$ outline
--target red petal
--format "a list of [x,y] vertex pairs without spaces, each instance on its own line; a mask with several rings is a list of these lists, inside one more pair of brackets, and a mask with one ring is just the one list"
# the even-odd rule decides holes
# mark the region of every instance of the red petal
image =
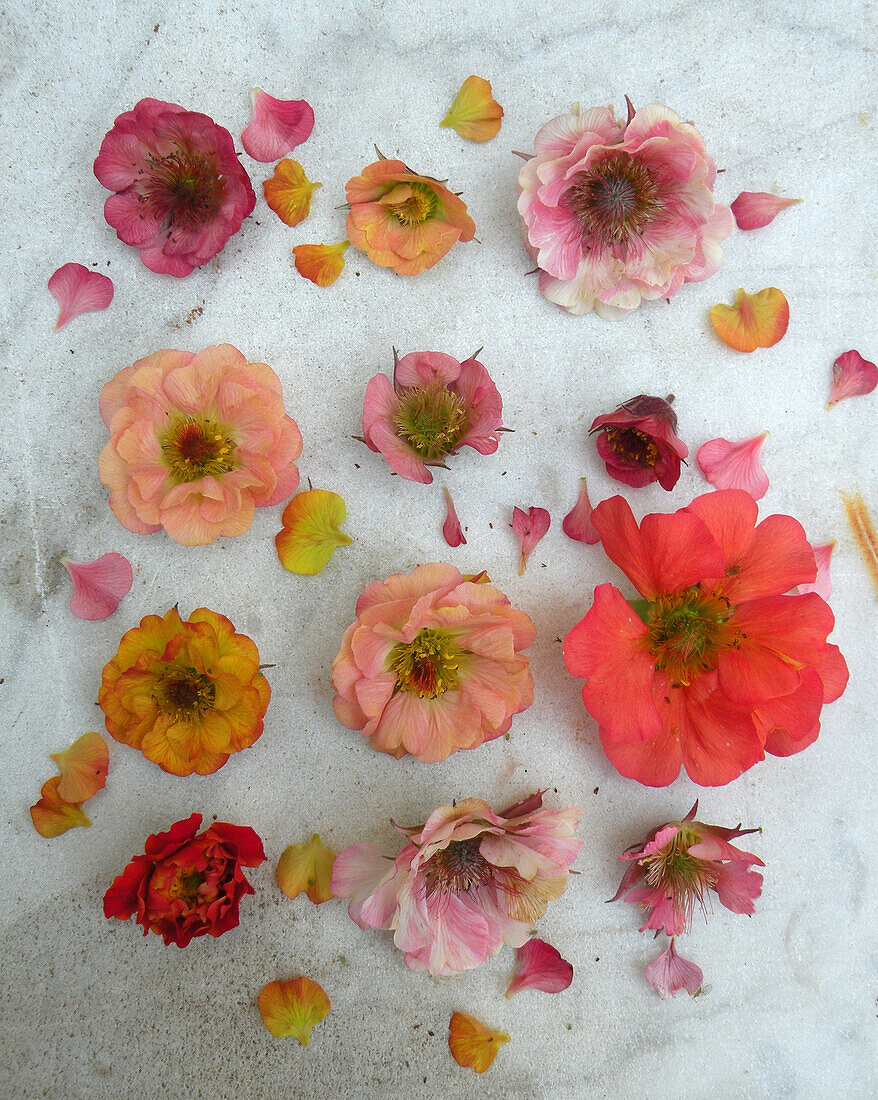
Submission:
[[314,112],[305,100],[284,101],[276,99],[259,88],[252,91],[253,119],[241,135],[244,148],[248,155],[261,162],[277,161],[309,137],[314,125]]
[[697,462],[707,480],[719,489],[740,489],[748,492],[758,501],[768,491],[769,481],[760,461],[760,452],[768,431],[759,435],[739,442],[731,442],[723,438],[712,439],[700,447],[697,453]]
[[867,360],[855,350],[851,350],[836,358],[832,370],[833,375],[831,396],[828,404],[828,408],[846,398],[868,394],[875,390],[878,385],[878,366]]
[[60,307],[58,319],[55,326],[56,330],[61,328],[69,321],[83,312],[100,311],[108,307],[114,295],[114,287],[110,278],[76,263],[67,263],[54,272],[48,282],[48,289],[58,302]]
[[762,192],[751,193],[744,191],[731,204],[731,209],[734,215],[738,228],[745,231],[761,228],[771,223],[778,213],[790,206],[801,202],[801,199],[788,199],[770,193]]
[[604,729],[600,730],[601,743],[607,757],[620,774],[651,787],[666,787],[678,777],[682,761],[680,741],[675,730],[662,727],[657,734],[641,741],[624,742],[611,740]]
[[661,715],[665,724],[676,730],[680,740],[683,763],[690,778],[701,785],[716,786],[728,783],[764,757],[763,748],[748,708],[738,705],[716,689],[716,677],[705,674],[689,688],[673,688],[663,697],[667,701]]
[[120,601],[132,587],[133,573],[130,562],[123,556],[117,553],[108,553],[91,562],[78,563],[62,558],[62,563],[67,569],[72,579],[74,591],[70,603],[71,612],[78,617],[89,620],[101,620],[114,613]]
[[589,499],[585,477],[580,479],[580,490],[578,499],[572,510],[565,517],[562,524],[562,530],[569,538],[591,545],[600,542],[600,536],[591,521],[592,509]]
[[823,703],[823,685],[820,677],[814,669],[805,668],[801,673],[801,682],[798,688],[790,694],[770,701],[754,709],[754,718],[761,733],[766,751],[777,756],[788,756],[800,751],[816,740],[820,727],[819,717]]
[[813,667],[820,677],[823,684],[824,692],[823,699],[824,703],[829,703],[841,696],[847,685],[849,678],[849,672],[846,662],[837,645],[829,644],[821,661],[815,662]]
[[541,939],[532,938],[516,951],[516,961],[520,969],[510,982],[506,992],[507,998],[525,988],[534,988],[550,993],[560,992],[569,987],[573,978],[573,966],[564,959],[556,949]]
[[257,866],[266,860],[263,844],[257,833],[250,827],[241,827],[222,822],[215,822],[206,831],[205,835],[218,838],[226,844],[234,847],[237,854],[238,863],[245,867],[253,867]]
[[443,487],[443,493],[446,504],[446,518],[443,524],[442,530],[445,540],[449,546],[456,547],[462,544],[465,545],[467,541],[462,531],[453,502],[451,495],[447,487]]

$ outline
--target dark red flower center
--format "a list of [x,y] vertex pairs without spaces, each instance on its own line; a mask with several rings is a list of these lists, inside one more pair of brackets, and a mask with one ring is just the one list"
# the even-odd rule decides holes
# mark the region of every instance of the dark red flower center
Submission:
[[186,483],[208,476],[220,476],[237,467],[236,444],[230,428],[212,418],[184,415],[175,419],[169,428],[159,439],[165,463],[170,468],[172,479],[178,483]]
[[389,668],[396,676],[396,689],[416,694],[420,697],[433,699],[457,687],[462,652],[448,635],[438,630],[425,628],[420,630],[411,643],[398,643],[391,651],[389,657]]
[[657,180],[644,163],[627,153],[617,152],[579,174],[567,194],[566,201],[582,227],[583,236],[587,243],[604,248],[619,246],[623,249],[632,238],[640,236],[662,208]]
[[170,226],[182,229],[195,229],[214,216],[220,207],[225,190],[225,181],[217,171],[211,158],[201,152],[179,147],[163,157],[153,156],[142,188],[142,192],[154,215],[167,220]]
[[654,467],[658,461],[660,452],[652,436],[634,427],[609,426],[602,428],[609,446],[614,453],[628,462],[641,467],[650,468]]
[[168,670],[159,682],[156,698],[156,704],[161,712],[173,716],[176,721],[195,721],[214,706],[216,695],[216,688],[210,677],[199,673],[194,669],[173,668]]

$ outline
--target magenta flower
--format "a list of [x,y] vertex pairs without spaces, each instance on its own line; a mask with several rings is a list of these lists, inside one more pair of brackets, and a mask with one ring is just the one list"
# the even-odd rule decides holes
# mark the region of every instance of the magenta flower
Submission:
[[114,193],[105,201],[104,216],[123,242],[138,248],[145,265],[152,271],[184,277],[219,253],[255,207],[255,196],[248,176],[238,159],[231,134],[204,114],[188,111],[179,105],[148,98],[140,100],[133,109],[118,116],[111,131],[105,136],[93,170],[100,183]]
[[675,948],[675,940],[672,936],[668,947],[654,960],[645,967],[645,976],[648,984],[664,999],[677,993],[684,989],[694,996],[703,986],[703,973],[700,967],[678,955]]
[[615,412],[598,416],[591,425],[589,434],[598,432],[596,444],[599,455],[604,460],[608,474],[616,480],[634,487],[641,487],[656,481],[669,492],[679,480],[682,460],[688,456],[688,448],[676,434],[677,418],[671,406],[673,395],[665,399],[641,394],[619,406]]

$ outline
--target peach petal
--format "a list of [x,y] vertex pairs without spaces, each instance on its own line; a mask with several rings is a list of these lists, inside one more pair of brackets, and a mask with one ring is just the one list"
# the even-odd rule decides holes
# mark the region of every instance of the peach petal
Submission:
[[500,129],[503,109],[493,97],[491,84],[486,80],[476,75],[472,75],[464,81],[440,126],[454,129],[461,137],[478,142],[484,142],[494,137]]
[[466,545],[467,540],[464,535],[456,512],[451,495],[447,487],[443,487],[443,493],[446,504],[446,518],[443,524],[442,530],[445,540],[449,546],[456,547],[462,544]]
[[739,442],[731,442],[723,438],[712,439],[700,447],[697,453],[697,462],[707,480],[718,489],[742,489],[750,493],[756,501],[761,499],[767,491],[769,482],[760,460],[760,452],[768,431]]
[[338,528],[347,515],[344,500],[332,491],[312,489],[297,494],[288,504],[282,516],[283,529],[275,538],[278,557],[282,565],[291,572],[311,576],[321,571],[337,547],[350,544],[352,539]]
[[587,491],[586,479],[582,476],[579,497],[573,508],[565,517],[562,524],[562,530],[571,539],[591,545],[600,542],[600,537],[591,521],[592,508]]
[[463,1067],[471,1068],[477,1073],[484,1073],[493,1062],[499,1047],[509,1041],[510,1036],[503,1032],[490,1029],[470,1015],[460,1012],[454,1012],[450,1020],[449,1029],[449,1049],[456,1062]]
[[288,158],[282,160],[276,165],[273,176],[263,182],[263,192],[268,205],[287,226],[296,226],[309,214],[313,191],[323,184],[308,180],[303,168],[297,161]]
[[58,765],[61,774],[57,790],[58,796],[65,802],[79,804],[89,799],[99,790],[105,786],[109,763],[109,754],[107,744],[97,731],[89,731],[76,740],[71,746],[62,752],[50,754],[50,758]]
[[668,948],[644,969],[647,982],[663,999],[684,989],[694,996],[701,989],[703,982],[703,973],[697,965],[679,956],[675,949],[675,940],[672,936]]
[[787,331],[789,320],[789,305],[783,293],[775,287],[770,287],[751,294],[739,288],[733,305],[718,304],[711,309],[710,316],[714,328],[718,335],[727,345],[743,352],[751,352],[759,347],[769,347],[779,342]]
[[343,270],[345,262],[342,255],[350,243],[347,239],[334,245],[316,244],[307,244],[294,247],[293,251],[295,267],[299,274],[319,286],[324,287],[332,285]]
[[252,90],[253,117],[250,123],[241,135],[243,146],[248,155],[261,162],[271,162],[279,159],[309,137],[314,125],[314,112],[305,100],[287,101],[276,99],[257,87]]
[[731,209],[734,215],[738,228],[745,231],[761,228],[770,224],[781,211],[792,205],[800,203],[802,199],[790,199],[764,192],[753,193],[744,191],[731,204]]
[[817,575],[815,581],[809,584],[799,584],[796,589],[797,594],[806,594],[813,591],[828,602],[831,594],[830,565],[832,553],[836,544],[835,539],[825,544],[817,545],[812,547],[815,557],[817,568]]
[[75,616],[88,620],[101,620],[115,613],[120,601],[132,587],[133,573],[131,565],[125,557],[117,553],[108,553],[91,562],[78,563],[62,558],[62,563],[67,569],[73,583],[73,594],[70,601],[70,608]]
[[333,864],[336,853],[326,848],[321,841],[319,834],[315,833],[307,844],[291,845],[285,849],[280,858],[277,869],[277,880],[282,891],[291,898],[295,898],[303,891],[314,905],[322,903],[333,897],[331,883]]
[[532,938],[516,950],[516,961],[519,967],[518,971],[510,982],[505,995],[509,997],[523,989],[532,988],[551,993],[561,992],[571,984],[574,972],[571,964],[564,959],[556,949],[541,939]]
[[308,1045],[311,1029],[330,1012],[330,1002],[322,986],[304,976],[286,982],[274,981],[267,984],[260,994],[258,1004],[266,1027],[274,1037],[294,1037],[303,1045]]
[[114,285],[109,277],[89,269],[80,264],[70,262],[57,269],[48,281],[48,289],[58,302],[61,309],[54,329],[60,329],[75,317],[84,312],[100,311],[108,307],[114,296]]
[[538,507],[531,507],[527,513],[515,506],[513,513],[513,520],[511,526],[521,542],[521,551],[519,567],[519,575],[524,574],[529,557],[538,542],[544,537],[550,526],[550,515],[546,510]]
[[875,390],[878,385],[878,366],[862,357],[856,350],[851,350],[837,357],[833,365],[832,391],[827,408],[846,398],[868,394]]
[[91,822],[81,810],[79,804],[65,801],[57,792],[62,777],[56,776],[47,781],[42,787],[40,801],[30,808],[33,824],[38,833],[45,838],[55,838],[75,826],[90,826]]

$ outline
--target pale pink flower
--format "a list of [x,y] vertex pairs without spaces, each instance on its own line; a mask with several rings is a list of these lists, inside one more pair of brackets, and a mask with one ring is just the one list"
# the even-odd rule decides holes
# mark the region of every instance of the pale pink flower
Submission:
[[675,948],[675,938],[671,937],[669,945],[662,954],[645,967],[645,976],[648,984],[664,999],[675,994],[684,989],[693,996],[699,992],[703,984],[703,973],[700,967],[678,955]]
[[475,968],[498,953],[503,944],[518,948],[527,942],[537,919],[544,914],[548,902],[560,896],[568,886],[569,868],[583,844],[574,834],[581,811],[573,806],[562,810],[542,809],[542,791],[497,814],[485,800],[471,798],[435,810],[424,825],[401,829],[410,841],[395,859],[383,856],[373,845],[359,844],[346,848],[335,858],[331,885],[334,895],[351,899],[349,914],[360,927],[390,930],[409,967],[438,976]]
[[460,545],[466,545],[467,541],[463,533],[451,495],[447,487],[443,487],[443,493],[446,505],[446,518],[442,526],[443,536],[447,544],[452,547],[456,547]]
[[839,356],[833,364],[832,392],[828,404],[828,408],[844,399],[854,396],[866,395],[875,390],[878,385],[878,365],[867,360],[855,350],[851,350]]
[[521,546],[519,566],[519,575],[523,575],[526,571],[527,561],[535,547],[548,531],[551,522],[549,512],[539,507],[530,507],[527,513],[516,506],[513,511],[513,519],[510,525],[519,539]]
[[270,162],[279,160],[310,136],[314,123],[314,112],[306,100],[277,100],[258,87],[252,90],[253,115],[250,123],[241,135],[243,147],[248,155],[261,162]]
[[765,431],[754,437],[737,442],[731,442],[723,438],[713,439],[702,445],[697,452],[697,462],[708,482],[720,489],[741,489],[747,491],[756,500],[761,499],[768,490],[769,480],[760,460],[760,451],[769,432]]
[[591,521],[591,517],[593,509],[589,499],[585,477],[580,479],[580,492],[576,503],[573,508],[565,517],[562,524],[562,530],[571,539],[593,545],[600,541],[600,536]]
[[84,312],[100,311],[108,307],[114,296],[114,286],[110,278],[76,263],[71,262],[65,264],[54,272],[48,281],[48,289],[59,304],[60,309],[55,329],[60,329],[75,317]]
[[384,374],[375,375],[368,383],[364,400],[363,419],[363,440],[371,450],[381,453],[395,472],[406,479],[428,484],[433,480],[429,465],[444,466],[444,460],[463,446],[469,446],[486,455],[496,452],[502,421],[502,400],[485,367],[473,356],[461,363],[449,355],[437,352],[416,352],[395,360],[393,384]]
[[753,193],[744,191],[730,205],[738,228],[745,231],[761,228],[771,223],[780,212],[790,206],[801,202],[801,199],[789,199],[769,193],[761,192]]
[[61,561],[70,575],[73,585],[73,594],[70,601],[70,610],[78,617],[89,620],[100,620],[108,617],[115,612],[119,603],[132,587],[133,573],[130,562],[123,556],[117,553],[108,553],[91,562],[77,563],[62,557]]
[[532,705],[533,685],[528,658],[520,652],[533,642],[536,630],[527,614],[512,608],[506,596],[492,585],[468,580],[453,566],[437,563],[418,566],[410,575],[400,573],[368,585],[356,603],[357,620],[346,631],[333,665],[334,711],[343,725],[368,737],[373,748],[397,757],[409,753],[424,761],[441,761],[457,749],[474,748],[507,733],[514,715]]
[[618,122],[609,108],[594,108],[583,113],[577,108],[548,122],[535,137],[533,154],[519,173],[519,210],[524,220],[528,249],[540,269],[540,290],[547,298],[572,313],[581,314],[594,310],[603,318],[619,319],[638,307],[643,300],[672,297],[685,282],[702,280],[716,272],[723,258],[719,242],[731,233],[734,223],[729,207],[716,203],[712,192],[717,170],[697,130],[668,108],[654,103],[635,112],[629,103],[628,120]]
[[832,554],[837,542],[833,540],[825,544],[811,546],[815,556],[817,571],[817,575],[814,583],[800,584],[795,589],[797,594],[815,593],[828,602],[832,589],[830,577],[830,566]]
[[561,992],[570,986],[574,973],[572,965],[562,958],[558,950],[539,938],[532,938],[516,950],[516,959],[519,969],[507,987],[505,996],[509,997],[523,989],[532,988],[551,993]]
[[285,412],[280,381],[274,371],[264,363],[248,363],[242,353],[229,344],[212,346],[197,354],[172,350],[159,351],[120,371],[102,390],[99,409],[111,436],[98,461],[101,480],[110,490],[110,506],[121,523],[133,532],[147,534],[164,528],[175,541],[188,545],[201,545],[245,532],[252,522],[254,508],[278,504],[290,497],[300,480],[294,461],[301,453],[302,441],[297,425]]

